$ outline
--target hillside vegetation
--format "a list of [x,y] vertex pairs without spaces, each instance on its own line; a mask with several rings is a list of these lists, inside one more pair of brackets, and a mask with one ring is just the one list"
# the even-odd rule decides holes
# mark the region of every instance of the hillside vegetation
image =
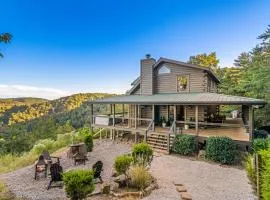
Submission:
[[[87,103],[87,101],[105,97],[112,96],[112,94],[100,93],[88,93],[84,94],[77,94],[51,101],[47,100],[37,100],[37,104],[33,98],[31,102],[22,100],[18,104],[18,101],[14,99],[4,100],[1,101],[2,105],[6,105],[10,102],[13,102],[13,106],[3,112],[2,113],[0,119],[1,126],[0,127],[0,155],[13,154],[21,154],[28,151],[40,140],[49,138],[52,139],[56,139],[57,135],[67,133],[90,124],[90,107]],[[100,111],[105,110],[105,106],[100,105],[96,105],[93,110]]]

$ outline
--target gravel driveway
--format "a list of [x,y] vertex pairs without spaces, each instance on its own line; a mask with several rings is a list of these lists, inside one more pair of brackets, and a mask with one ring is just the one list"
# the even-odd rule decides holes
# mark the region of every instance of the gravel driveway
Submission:
[[191,196],[193,200],[253,200],[257,198],[253,195],[252,186],[248,183],[249,181],[244,170],[231,167],[223,166],[202,161],[197,161],[186,158],[184,158],[174,155],[162,155],[154,158],[151,168],[151,171],[154,177],[156,177],[160,187],[161,188],[152,192],[151,196],[145,198],[148,200],[163,199],[161,200],[171,200],[180,199],[173,183],[179,183],[184,184],[188,192]]
[[[188,158],[184,158],[173,155],[158,155],[155,156],[150,170],[153,176],[156,177],[159,185],[159,189],[153,191],[150,196],[143,198],[147,200],[173,200],[180,199],[180,195],[176,190],[173,182],[184,184],[188,192],[191,196],[193,200],[251,200],[256,199],[252,192],[251,185],[248,184],[248,179],[244,170],[228,167],[220,166],[217,164],[208,163],[203,161],[194,161]],[[8,187],[16,196],[36,200],[46,200],[67,199],[63,189],[53,188],[48,191],[46,189],[49,182],[49,178],[36,181],[33,179],[34,175],[34,165],[10,173],[2,175],[0,177],[6,183]],[[108,141],[95,142],[95,144],[93,152],[89,153],[89,161],[87,161],[86,165],[81,165],[74,167],[72,160],[66,158],[66,154],[62,153],[61,165],[63,166],[64,170],[75,168],[91,168],[94,163],[98,160],[101,160],[104,164],[104,170],[102,174],[104,181],[111,181],[113,178],[111,176],[113,164],[115,157],[121,154],[129,153],[132,145],[121,142],[114,142],[107,140]],[[98,199],[98,197],[91,197],[88,199]]]

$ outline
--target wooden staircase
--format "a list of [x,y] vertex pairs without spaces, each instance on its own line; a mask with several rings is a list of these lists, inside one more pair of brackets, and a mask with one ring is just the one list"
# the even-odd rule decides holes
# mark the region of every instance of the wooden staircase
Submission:
[[[170,151],[172,146],[173,141],[175,136],[171,134],[169,140],[168,139],[168,135],[169,134],[165,133],[149,132],[148,136],[147,137],[147,143],[152,147],[154,151],[162,153],[169,154]],[[168,141],[169,143],[169,150],[168,147]]]

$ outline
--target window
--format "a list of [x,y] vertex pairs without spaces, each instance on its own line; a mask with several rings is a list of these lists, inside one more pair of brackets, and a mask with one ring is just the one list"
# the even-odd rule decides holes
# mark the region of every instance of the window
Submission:
[[179,75],[181,76],[177,76],[177,91],[180,92],[188,91],[189,90],[188,86],[189,88],[189,82],[188,75]]
[[158,74],[164,74],[171,73],[170,67],[169,69],[167,66],[163,66],[158,70]]

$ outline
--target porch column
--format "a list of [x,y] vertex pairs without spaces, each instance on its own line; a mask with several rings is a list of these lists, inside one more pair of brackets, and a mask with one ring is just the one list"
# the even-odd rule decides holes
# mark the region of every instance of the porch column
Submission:
[[249,127],[249,140],[251,141],[253,138],[254,124],[253,126],[254,120],[253,122],[254,114],[253,107],[251,106],[249,106],[249,122],[248,120],[249,124],[248,123]]
[[[175,105],[174,105],[174,121],[176,121],[177,112],[176,108],[177,110],[177,106]],[[175,135],[176,131],[176,124],[175,122],[173,129],[173,132]]]
[[90,117],[91,115],[90,123],[90,127],[93,132],[93,128],[92,124],[94,124],[94,120],[93,111],[93,104],[90,104]]
[[155,131],[155,105],[152,105],[152,119],[153,123],[152,127],[152,131]]
[[115,104],[113,104],[113,110],[112,108],[113,116],[113,126],[115,126]]
[[195,110],[195,124],[196,132],[196,136],[198,136],[198,105],[196,105]]
[[135,105],[134,111],[135,109],[134,114],[135,121],[134,124],[136,130],[137,128],[137,105]]
[[131,105],[129,103],[128,106],[128,127],[132,126],[131,125],[131,118],[130,120],[131,117],[131,113],[130,115],[131,107],[130,109]]
[[122,119],[122,123],[124,123],[125,111],[124,104],[122,104],[122,113],[123,111],[122,116],[123,114]]

